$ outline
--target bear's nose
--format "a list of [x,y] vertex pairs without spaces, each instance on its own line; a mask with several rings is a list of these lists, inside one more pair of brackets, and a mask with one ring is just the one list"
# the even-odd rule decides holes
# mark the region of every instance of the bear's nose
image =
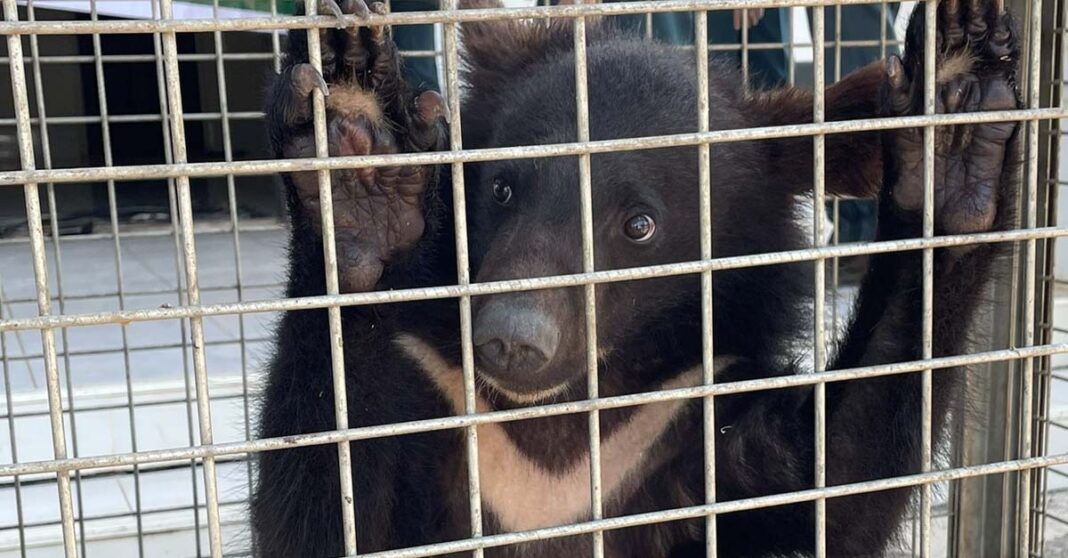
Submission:
[[473,330],[473,341],[480,366],[489,374],[499,380],[530,380],[529,376],[541,370],[555,355],[559,343],[560,333],[553,320],[545,312],[529,307],[516,307],[504,301],[492,300],[480,309],[475,319]]

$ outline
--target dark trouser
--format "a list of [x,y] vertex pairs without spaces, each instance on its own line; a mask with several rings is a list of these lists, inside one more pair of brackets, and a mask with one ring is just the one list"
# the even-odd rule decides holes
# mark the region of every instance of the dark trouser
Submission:
[[[392,31],[394,40],[401,51],[426,51],[431,52],[435,49],[433,25],[406,25],[394,27]],[[436,60],[433,56],[407,56],[404,61],[406,78],[415,88],[439,90],[438,76]],[[395,12],[431,11],[439,9],[439,2],[435,0],[391,0],[391,10]]]
[[[887,3],[884,14],[883,4],[856,5],[824,8],[825,39],[829,45],[834,41],[838,30],[843,42],[880,39],[880,21],[884,27],[887,41],[894,40],[893,23],[899,5]],[[837,221],[840,242],[851,242],[873,240],[875,236],[876,204],[874,200],[841,200],[839,204],[839,213]],[[837,70],[843,76],[884,56],[898,52],[896,45],[887,45],[885,54],[881,46],[850,46],[842,45],[840,66]],[[836,49],[833,45],[825,48],[825,83],[832,83],[836,79]],[[841,29],[836,30],[836,9],[841,11]],[[811,21],[812,10],[808,9]]]

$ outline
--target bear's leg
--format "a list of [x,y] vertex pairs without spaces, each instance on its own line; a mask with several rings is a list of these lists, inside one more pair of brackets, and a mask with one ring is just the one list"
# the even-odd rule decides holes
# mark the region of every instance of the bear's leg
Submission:
[[[826,484],[832,486],[920,473],[923,468],[923,385],[921,373],[907,373],[826,384]],[[725,500],[814,487],[814,390],[799,388],[717,397],[717,423],[732,427],[717,433],[717,477]],[[1012,226],[1019,153],[1016,123],[944,125],[935,129],[933,188],[934,232],[936,236],[1004,230]],[[937,111],[944,114],[1013,109],[1019,106],[1014,83],[1018,53],[1010,17],[1000,0],[947,0],[938,6]],[[923,252],[915,251],[873,254],[847,334],[827,367],[828,371],[918,360],[924,357]],[[962,355],[996,263],[1008,246],[987,244],[933,250],[931,356]],[[882,180],[877,241],[923,237],[924,162],[922,129],[898,129],[882,133]],[[881,556],[901,524],[915,490],[905,488],[828,499],[826,549],[833,556]],[[815,540],[814,505],[808,503],[720,516],[719,526],[732,535],[722,550],[757,555],[812,551]],[[884,63],[880,113],[890,115],[923,114],[924,9],[920,5],[910,22],[904,59],[892,58]],[[943,442],[951,414],[963,407],[962,369],[933,371],[930,435],[936,448]],[[776,375],[749,362],[739,362],[723,375],[723,381]]]

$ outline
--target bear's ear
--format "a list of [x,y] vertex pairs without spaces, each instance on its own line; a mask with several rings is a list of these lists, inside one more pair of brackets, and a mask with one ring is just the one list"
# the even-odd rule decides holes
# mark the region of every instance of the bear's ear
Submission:
[[[477,90],[488,91],[507,86],[523,68],[563,53],[573,52],[573,21],[569,18],[540,18],[536,19],[502,19],[464,22],[460,27],[463,66],[467,84]],[[498,0],[459,0],[460,9],[485,9],[503,7]],[[587,36],[590,40],[604,28],[599,18],[587,18]],[[560,4],[593,3],[597,0],[567,0]]]

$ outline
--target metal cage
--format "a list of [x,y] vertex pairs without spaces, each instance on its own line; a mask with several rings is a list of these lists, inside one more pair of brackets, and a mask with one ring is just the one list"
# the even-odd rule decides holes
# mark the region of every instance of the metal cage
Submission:
[[[483,535],[477,465],[469,465],[471,538],[374,555],[410,557],[469,551],[543,538],[590,534],[597,556],[605,530],[689,518],[707,518],[709,554],[715,554],[715,514],[795,502],[817,502],[817,540],[825,538],[825,499],[893,487],[920,486],[920,498],[902,554],[970,556],[1067,555],[1068,512],[1060,492],[1068,475],[1068,420],[1057,413],[1058,394],[1068,389],[1068,330],[1054,327],[1062,277],[1056,274],[1054,240],[1068,231],[1057,226],[1060,130],[1065,25],[1063,0],[1010,0],[1026,44],[1020,79],[1026,109],[986,113],[936,116],[931,87],[925,116],[824,123],[822,85],[841,74],[842,48],[876,46],[884,54],[901,43],[883,25],[878,37],[857,41],[843,40],[841,8],[862,0],[672,0],[545,6],[515,1],[502,9],[456,10],[456,0],[442,0],[441,10],[372,16],[396,25],[434,25],[438,39],[436,47],[407,53],[441,62],[443,87],[455,122],[461,122],[457,24],[499,18],[574,18],[578,141],[566,144],[462,150],[458,125],[451,129],[451,152],[328,158],[322,96],[314,97],[318,158],[271,160],[263,150],[258,129],[260,90],[233,78],[278,69],[283,30],[308,30],[310,59],[318,66],[319,29],[335,23],[323,15],[292,16],[276,1],[202,2],[200,17],[178,0],[3,1],[6,78],[0,94],[0,166],[0,209],[17,207],[6,234],[0,219],[0,347],[4,382],[0,442],[0,556],[246,556],[245,504],[253,476],[250,454],[303,445],[337,444],[343,496],[352,501],[348,441],[434,430],[465,429],[469,463],[477,463],[479,424],[580,412],[589,414],[593,518],[587,522],[517,533]],[[969,419],[965,440],[949,468],[935,467],[929,434],[924,445],[925,473],[831,488],[822,485],[824,432],[817,427],[817,489],[717,503],[712,482],[703,506],[604,519],[600,497],[599,410],[673,399],[703,399],[707,432],[712,430],[715,395],[779,387],[814,385],[820,402],[826,382],[913,372],[925,375],[925,415],[929,418],[931,368],[974,365],[976,404],[986,410]],[[459,275],[454,286],[339,295],[333,239],[329,170],[357,166],[447,164],[460,171],[466,162],[548,156],[579,158],[584,269],[580,274],[475,284],[469,275],[462,171],[453,173]],[[254,439],[251,433],[259,362],[268,338],[267,325],[280,311],[329,308],[336,387],[344,385],[340,306],[459,297],[466,415],[376,427],[348,427],[344,387],[336,390],[337,430],[275,439]],[[838,201],[824,200],[822,168],[825,134],[1001,120],[1022,121],[1027,152],[1018,230],[934,238],[932,212],[925,212],[924,238],[872,243],[838,243]],[[643,14],[650,38],[654,13],[782,9],[790,30],[783,42],[751,42],[743,25],[740,43],[693,49],[701,87],[696,134],[589,142],[584,17]],[[585,286],[590,400],[490,413],[475,413],[470,301],[475,295],[566,286]],[[670,146],[698,146],[701,164],[701,261],[610,271],[593,269],[590,154]],[[598,397],[594,284],[680,274],[702,276],[705,376],[702,386],[620,397]],[[813,247],[792,252],[712,259],[709,153],[712,144],[795,136],[815,137],[815,208],[812,219]],[[711,277],[716,271],[785,262],[811,262],[815,269],[813,374],[726,384],[712,382]],[[850,291],[839,288],[839,258],[920,248],[926,254],[924,360],[826,372],[826,350]],[[746,69],[749,54],[764,49],[786,49],[791,84],[809,73],[816,92],[813,124],[719,132],[708,130],[707,62],[710,51],[737,51]],[[1014,242],[1013,272],[994,284],[985,345],[970,354],[931,359],[931,255],[936,247],[995,241]],[[277,198],[260,198],[258,215],[243,215],[241,198],[272,191],[273,173],[319,171],[328,282],[326,296],[286,300],[277,290],[281,257]],[[96,199],[99,219],[66,219],[64,205],[79,203],[76,192]],[[358,553],[353,506],[343,506],[346,552]],[[836,10],[830,25],[824,9],[811,10],[811,37],[793,35],[812,4]],[[707,19],[696,17],[693,45],[709,44]],[[138,139],[153,136],[152,147],[137,159],[126,156]],[[150,209],[137,213],[138,196],[155,196]],[[716,448],[706,437],[706,464]],[[933,143],[928,142],[926,161],[933,166]],[[234,9],[257,4],[263,12]]]

